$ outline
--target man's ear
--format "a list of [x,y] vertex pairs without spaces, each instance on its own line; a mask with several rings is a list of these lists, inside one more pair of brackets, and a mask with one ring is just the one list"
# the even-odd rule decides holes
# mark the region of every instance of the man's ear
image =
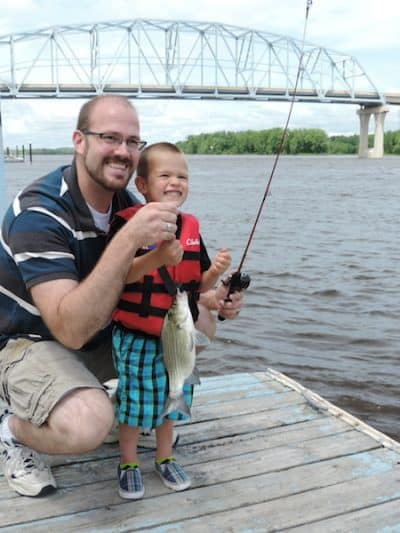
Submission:
[[73,145],[74,143],[75,152],[81,155],[84,153],[85,147],[85,137],[83,133],[79,130],[75,130],[73,133],[72,137]]
[[147,192],[147,181],[142,177],[141,176],[137,176],[135,179],[135,184],[139,192],[143,195],[145,195]]

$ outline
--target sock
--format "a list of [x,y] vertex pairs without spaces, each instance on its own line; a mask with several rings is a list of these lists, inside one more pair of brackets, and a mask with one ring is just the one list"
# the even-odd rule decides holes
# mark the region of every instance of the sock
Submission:
[[120,465],[120,469],[123,470],[125,470],[129,468],[138,468],[139,466],[139,464],[137,463],[121,463]]
[[16,439],[11,430],[9,426],[9,422],[10,416],[5,416],[0,426],[0,435],[3,440],[7,440],[8,441],[12,440],[16,441]]
[[161,459],[156,459],[156,464],[159,465],[165,462],[169,462],[174,460],[174,457],[172,456],[167,456],[169,457],[159,458]]

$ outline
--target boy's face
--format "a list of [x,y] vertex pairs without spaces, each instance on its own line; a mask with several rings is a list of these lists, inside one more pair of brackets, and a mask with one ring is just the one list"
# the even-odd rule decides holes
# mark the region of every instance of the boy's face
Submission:
[[149,171],[147,179],[137,175],[135,182],[140,193],[145,197],[147,202],[175,202],[177,207],[181,206],[187,198],[188,192],[188,168],[183,154],[160,150],[152,155],[149,161]]

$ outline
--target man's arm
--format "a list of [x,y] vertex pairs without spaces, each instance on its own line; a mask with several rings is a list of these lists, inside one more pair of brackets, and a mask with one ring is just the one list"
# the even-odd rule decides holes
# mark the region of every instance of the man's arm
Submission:
[[216,329],[216,315],[211,311],[217,311],[220,316],[227,319],[232,319],[237,317],[243,304],[243,293],[236,292],[230,295],[230,301],[224,301],[229,289],[221,284],[217,289],[211,290],[204,293],[200,294],[199,305],[199,316],[196,324],[196,328],[206,335],[210,340],[214,340]]
[[[62,279],[41,283],[32,287],[31,292],[34,303],[38,308],[46,324],[56,339],[64,345],[73,349],[79,349],[108,323],[125,284],[127,276],[137,249],[160,241],[175,239],[177,209],[172,203],[150,203],[144,207],[121,228],[108,245],[92,272],[81,283],[68,279]],[[169,232],[165,230],[170,223]]]
[[221,284],[215,289],[200,294],[199,303],[209,310],[212,311],[217,311],[220,316],[227,319],[233,319],[237,317],[243,305],[243,292],[235,292],[229,295],[229,301],[224,300],[227,296],[229,288]]

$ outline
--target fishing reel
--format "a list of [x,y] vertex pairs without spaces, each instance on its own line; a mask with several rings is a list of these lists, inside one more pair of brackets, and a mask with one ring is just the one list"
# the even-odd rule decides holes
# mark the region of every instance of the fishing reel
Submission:
[[[222,281],[222,283],[225,287],[229,287],[228,293],[226,297],[225,296],[225,301],[231,301],[230,295],[235,292],[239,292],[249,287],[251,279],[248,274],[237,271],[230,275],[229,277]],[[221,322],[225,320],[225,318],[218,314],[218,318]]]

